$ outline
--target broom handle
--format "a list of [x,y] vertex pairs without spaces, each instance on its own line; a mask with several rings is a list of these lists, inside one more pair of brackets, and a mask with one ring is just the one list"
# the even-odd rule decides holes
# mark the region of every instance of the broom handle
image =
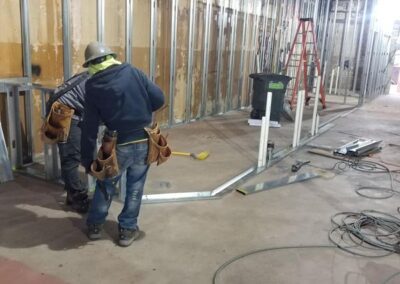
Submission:
[[185,152],[174,152],[173,150],[172,155],[187,156],[191,156],[191,153]]

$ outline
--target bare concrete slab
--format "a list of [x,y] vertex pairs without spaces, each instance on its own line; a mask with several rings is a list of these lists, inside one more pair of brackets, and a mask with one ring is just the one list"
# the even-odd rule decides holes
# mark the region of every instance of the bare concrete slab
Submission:
[[[188,157],[174,156],[166,163],[158,167],[153,166],[150,171],[146,188],[147,194],[201,191],[210,191],[244,171],[257,163],[259,146],[260,127],[250,126],[248,122],[250,114],[248,109],[241,111],[233,111],[223,115],[213,117],[164,130],[167,134],[173,151],[197,153],[207,151],[211,154],[206,160],[200,161]],[[274,142],[276,150],[287,148],[292,144],[294,123],[281,118],[281,128],[270,128],[269,139]],[[337,111],[349,111],[349,105],[344,106],[336,101],[336,95],[334,100],[329,100],[329,113],[319,108],[322,116],[321,123],[337,115]],[[313,105],[305,106],[302,131],[302,137],[309,135],[311,128]],[[210,176],[210,172],[215,173]]]
[[[381,210],[398,216],[397,208],[400,204],[399,195],[385,200],[372,200],[355,195],[354,188],[359,184],[372,182],[374,178],[350,171],[328,180],[316,179],[248,196],[233,192],[218,200],[183,203],[157,204],[147,204],[143,206],[139,225],[145,233],[142,238],[126,249],[116,246],[117,228],[116,220],[122,205],[114,201],[106,223],[104,239],[94,242],[89,242],[84,233],[85,221],[83,217],[67,210],[63,203],[63,194],[60,186],[23,176],[17,176],[16,181],[0,185],[0,257],[23,265],[36,273],[48,275],[66,283],[212,283],[213,274],[220,265],[237,255],[265,248],[309,246],[330,246],[327,235],[331,228],[330,217],[339,211]],[[399,254],[377,259],[356,257],[333,248],[292,248],[261,252],[239,260],[223,270],[215,283],[382,283],[389,277],[400,271]],[[314,143],[336,145],[353,138],[343,132],[357,130],[361,134],[369,134],[371,138],[380,137],[386,142],[400,144],[400,136],[388,132],[399,133],[400,96],[386,96],[335,122],[335,128],[319,137]],[[296,159],[310,159],[314,165],[329,167],[335,162],[328,158],[309,155],[305,147],[249,182],[249,184],[283,176],[289,173],[290,166]],[[399,153],[388,146],[376,158],[400,164]],[[213,167],[203,176],[212,178],[219,173]],[[400,283],[400,276],[395,276],[389,283]]]

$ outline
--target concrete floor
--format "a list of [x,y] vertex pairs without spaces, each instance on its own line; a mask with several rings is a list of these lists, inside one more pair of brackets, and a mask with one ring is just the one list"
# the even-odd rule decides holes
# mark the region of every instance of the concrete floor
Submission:
[[[257,162],[260,132],[260,127],[248,126],[249,110],[229,112],[221,116],[212,117],[186,125],[180,125],[164,131],[168,134],[170,144],[173,151],[199,153],[206,150],[211,154],[205,161],[198,161],[187,157],[173,156],[168,163],[153,168],[148,177],[146,192],[150,194],[202,191],[212,190],[251,167]],[[348,97],[347,104],[343,104],[343,97],[331,95],[327,97],[327,109],[319,110],[322,123],[337,115],[340,111],[347,111],[356,105],[357,100],[353,97]],[[282,117],[281,122],[282,128],[270,128],[270,139],[274,142],[276,150],[288,148],[292,143],[294,123],[286,120]],[[313,106],[313,101],[304,110],[302,129],[302,137],[306,137],[311,130]]]
[[[115,220],[122,205],[114,201],[106,224],[104,240],[89,242],[84,233],[84,219],[78,214],[68,211],[63,204],[63,194],[60,187],[43,181],[19,175],[14,182],[0,185],[0,283],[39,283],[211,283],[215,270],[226,261],[239,254],[258,249],[288,246],[330,245],[327,236],[331,227],[330,217],[339,211],[379,210],[394,214],[400,203],[400,195],[384,200],[373,200],[360,197],[354,193],[354,187],[380,179],[350,171],[331,179],[320,178],[248,196],[232,192],[217,200],[182,203],[158,204],[146,204],[142,207],[140,224],[144,236],[128,248],[120,248],[114,242],[117,224]],[[400,271],[400,256],[395,254],[384,258],[363,258],[353,256],[334,248],[306,248],[269,251],[250,256],[234,263],[221,272],[216,283],[382,283],[388,277]],[[384,140],[383,151],[373,158],[390,163],[400,164],[400,151],[388,143],[400,144],[400,95],[383,96],[345,117],[334,121],[335,127],[314,140],[313,144],[338,146],[354,139],[353,134]],[[213,166],[205,166],[201,173],[193,171],[181,174],[192,187],[210,189],[203,184],[219,175],[218,162],[226,167],[230,155],[235,171],[241,167],[245,168],[255,160],[257,148],[256,133],[249,140],[247,147],[235,143],[245,143],[248,133],[236,133],[233,126],[227,130],[235,140],[221,139],[231,145],[231,151],[226,151],[225,144],[218,147],[225,153],[224,161],[215,160]],[[307,153],[307,148],[303,148],[260,175],[246,182],[247,185],[280,177],[289,174],[290,165],[297,159],[310,159],[315,166],[331,167],[336,161]],[[210,134],[203,134],[199,129],[199,135],[185,136],[189,139],[197,139],[192,143],[194,153],[203,149]],[[173,178],[164,173],[158,180],[171,182]],[[229,121],[229,115],[221,119],[220,127],[224,129],[224,122]],[[189,160],[180,167],[190,167],[189,162],[207,163]],[[400,283],[400,275],[388,283]],[[205,128],[205,132],[217,134],[213,129]],[[190,128],[197,130],[194,123]]]

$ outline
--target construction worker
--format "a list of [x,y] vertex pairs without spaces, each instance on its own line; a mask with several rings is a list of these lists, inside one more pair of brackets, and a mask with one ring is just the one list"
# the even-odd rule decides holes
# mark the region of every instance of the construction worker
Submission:
[[93,42],[86,46],[84,67],[88,67],[89,73],[93,76],[86,82],[85,113],[82,128],[83,132],[81,141],[82,153],[82,164],[90,174],[91,166],[94,160],[94,154],[99,123],[103,121],[109,132],[117,133],[116,153],[119,170],[119,174],[112,178],[106,178],[102,181],[97,180],[94,194],[87,218],[88,234],[89,239],[94,240],[101,238],[102,225],[105,221],[114,191],[116,182],[120,179],[121,173],[127,170],[126,195],[123,210],[118,216],[119,246],[129,246],[139,235],[138,219],[144,186],[149,166],[147,163],[148,147],[147,135],[144,129],[152,123],[152,113],[164,105],[164,95],[160,88],[147,78],[143,72],[127,63],[122,63],[116,60],[116,54],[103,44],[97,42]]
[[80,123],[82,119],[84,111],[83,108],[84,102],[85,84],[89,76],[88,72],[84,72],[76,75],[71,78],[58,87],[50,97],[46,105],[46,111],[48,115],[51,111],[53,103],[58,102],[74,111],[72,117],[69,130],[68,139],[62,143],[58,143],[59,154],[61,165],[61,172],[64,183],[64,189],[67,191],[66,204],[70,206],[79,213],[87,213],[89,202],[86,185],[81,181],[79,172],[78,170],[81,159],[80,147],[81,133]]

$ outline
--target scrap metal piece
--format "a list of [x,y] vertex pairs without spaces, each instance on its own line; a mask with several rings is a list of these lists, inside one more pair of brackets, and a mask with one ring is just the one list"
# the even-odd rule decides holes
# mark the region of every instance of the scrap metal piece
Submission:
[[381,140],[376,140],[361,138],[355,140],[340,147],[334,150],[334,154],[343,155],[348,156],[359,157],[378,148],[379,144],[383,141]]
[[321,176],[321,172],[308,172],[304,173],[288,176],[282,178],[253,185],[247,187],[241,188],[235,190],[244,195],[247,195],[259,192],[264,191],[283,186],[295,183],[304,181]]

